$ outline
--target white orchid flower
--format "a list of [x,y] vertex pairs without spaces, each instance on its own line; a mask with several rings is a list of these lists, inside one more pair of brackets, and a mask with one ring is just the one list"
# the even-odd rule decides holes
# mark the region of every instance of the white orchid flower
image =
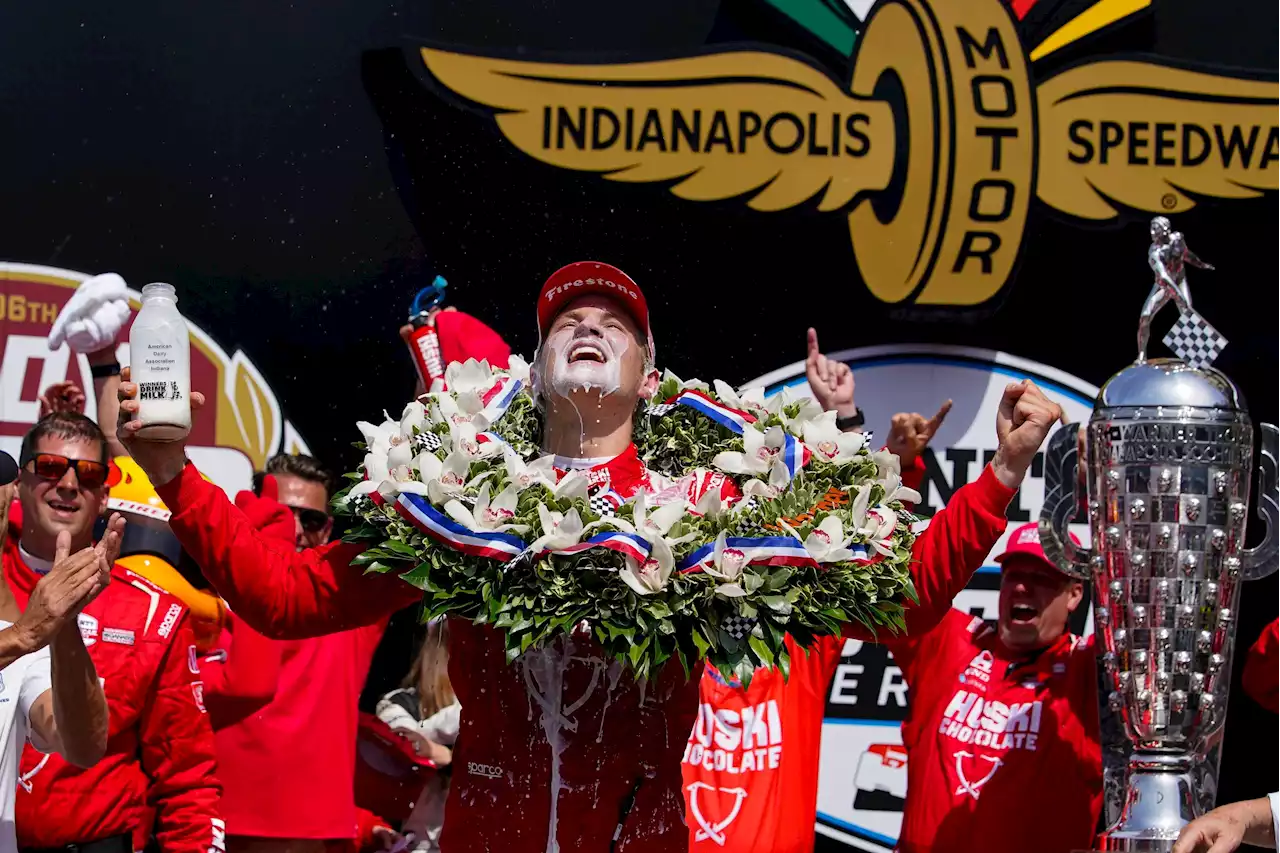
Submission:
[[886,492],[882,502],[886,504],[896,501],[917,504],[922,501],[922,495],[916,490],[903,485],[900,474],[891,470],[880,482]]
[[557,500],[570,499],[580,499],[587,500],[590,481],[587,475],[579,471],[575,470],[567,473],[554,488],[553,495]]
[[389,450],[393,442],[397,443],[401,440],[399,423],[387,417],[381,425],[375,425],[367,421],[357,421],[357,427],[362,434],[368,452],[385,456]]
[[453,451],[463,454],[473,461],[488,458],[501,453],[504,445],[498,442],[491,441],[479,442],[477,429],[472,423],[451,423],[450,430]]
[[483,410],[483,404],[479,396],[473,392],[455,396],[450,394],[443,394],[436,398],[432,413],[435,422],[447,424],[451,427],[458,425],[469,424],[478,428],[487,428],[487,424],[480,424],[475,417]]
[[526,387],[530,386],[531,376],[529,363],[519,356],[513,354],[509,356],[507,372],[514,378],[518,380]]
[[645,491],[641,490],[635,497],[633,510],[634,526],[637,533],[652,542],[663,539],[672,526],[684,516],[687,502],[683,498],[650,508],[649,499]]
[[871,486],[863,485],[854,489],[850,506],[851,524],[851,530],[859,531],[866,526],[866,518],[870,500]]
[[785,465],[780,460],[770,468],[767,482],[757,478],[753,478],[745,482],[742,487],[743,493],[746,497],[757,497],[771,500],[777,498],[788,485],[790,481],[790,475]]
[[426,408],[421,402],[411,401],[405,407],[402,413],[399,424],[399,433],[402,438],[409,439],[413,437],[415,429],[420,431],[425,429],[427,419]]
[[[426,452],[419,456],[418,460],[421,479],[427,484],[428,495],[434,504],[442,505],[453,499],[461,497],[467,484],[467,477],[472,459],[464,454],[455,451],[447,456],[442,463],[434,453]],[[477,482],[489,473],[477,477]]]
[[851,460],[866,446],[866,434],[851,432],[843,432],[835,426],[836,413],[831,410],[803,424],[802,433],[806,445],[816,457],[833,464],[840,464]]
[[680,391],[689,390],[699,390],[705,393],[711,390],[707,384],[697,379],[693,379],[686,381],[681,379],[668,369],[664,372],[663,383],[673,380]]
[[503,445],[504,466],[509,479],[521,491],[539,483],[554,491],[557,485],[554,470],[554,455],[545,455],[527,464],[510,446]]
[[877,465],[877,480],[884,481],[890,473],[901,475],[901,464],[898,456],[886,450],[880,450],[870,454],[871,458]]
[[694,513],[709,519],[713,519],[725,512],[727,506],[722,497],[719,489],[708,489],[699,499],[693,509]]
[[543,533],[527,549],[534,552],[544,549],[554,551],[570,547],[579,543],[583,535],[591,527],[584,525],[576,508],[564,514],[548,510],[544,504],[539,504],[537,508]]
[[866,520],[861,532],[867,537],[867,544],[877,552],[885,556],[892,556],[894,552],[892,546],[892,535],[897,523],[897,514],[891,509],[885,506],[878,506],[867,511]]
[[847,562],[854,559],[854,554],[847,547],[852,539],[851,535],[846,537],[841,521],[836,515],[830,514],[804,538],[803,544],[810,555],[819,563],[830,563]]
[[469,392],[477,394],[482,394],[494,384],[495,379],[492,369],[487,360],[479,361],[469,359],[463,363],[454,362],[448,365],[445,372],[445,381],[448,388],[456,394],[465,394]]
[[726,540],[726,533],[722,531],[715,540],[712,563],[704,568],[704,572],[721,581],[716,588],[716,592],[727,597],[741,597],[746,595],[746,590],[738,583],[747,564],[747,554],[741,550],[727,547]]
[[515,533],[525,533],[529,526],[512,523],[518,503],[518,493],[512,488],[508,488],[491,500],[489,484],[485,484],[479,492],[474,509],[469,509],[459,500],[450,500],[445,505],[445,511],[457,522],[470,530],[481,532],[498,532],[511,531]]
[[674,569],[674,556],[670,546],[663,537],[659,537],[652,541],[652,549],[647,559],[642,563],[629,553],[625,558],[625,566],[619,572],[620,578],[638,595],[649,595],[664,590],[668,584]]
[[765,403],[763,389],[759,387],[753,388],[739,394],[733,387],[717,378],[713,383],[716,395],[725,405],[740,411],[760,411],[765,409]]
[[781,427],[773,426],[763,432],[749,425],[743,432],[744,451],[740,452],[734,451],[724,451],[716,455],[711,462],[713,466],[727,473],[764,475],[771,474],[775,465],[783,466],[783,473],[787,472],[781,456],[785,441],[785,433]]
[[358,497],[380,491],[383,484],[391,479],[390,472],[387,463],[385,454],[378,454],[370,452],[365,457],[362,466],[366,479],[355,484],[349,491],[345,499],[344,504]]

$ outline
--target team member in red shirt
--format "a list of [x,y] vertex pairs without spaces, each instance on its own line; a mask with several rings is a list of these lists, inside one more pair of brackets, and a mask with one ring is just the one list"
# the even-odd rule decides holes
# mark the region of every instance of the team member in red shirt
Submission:
[[[144,579],[116,565],[108,588],[78,616],[79,630],[103,682],[109,710],[109,739],[106,757],[89,770],[77,769],[60,757],[27,748],[21,762],[16,811],[19,846],[30,851],[75,845],[92,853],[125,853],[145,847],[148,831],[147,806],[156,809],[154,833],[163,853],[205,853],[223,849],[223,828],[218,811],[220,788],[215,776],[213,735],[204,708],[194,640],[185,605]],[[72,466],[77,460],[104,460],[105,443],[98,426],[80,414],[58,413],[42,418],[25,437],[21,462],[28,473],[20,486],[21,535],[11,526],[4,545],[2,572],[20,607],[25,606],[40,577],[51,565],[36,554],[50,553],[58,530],[71,524],[87,536],[106,503],[107,483],[83,484]],[[57,484],[43,492],[31,486],[38,481]]]
[[[839,663],[845,640],[841,637],[822,637],[805,652],[788,636],[791,664],[788,678],[774,670],[758,670],[746,692],[734,676],[727,680],[713,667],[707,665],[700,686],[700,712],[682,759],[691,853],[724,849],[733,853],[767,850],[776,853],[806,853],[814,848],[821,738],[827,688]],[[963,585],[1004,530],[1003,508],[1013,492],[990,491],[1001,484],[988,480],[959,490],[946,510],[933,519],[928,546],[942,551],[917,550],[925,566],[947,563],[950,550],[961,556],[955,580]],[[862,420],[854,403],[854,376],[846,364],[828,359],[819,350],[816,331],[809,329],[807,373],[812,395],[847,431],[860,431]],[[905,484],[915,489],[924,473],[919,455],[940,426],[950,406],[949,400],[933,418],[903,413],[893,416],[887,449],[899,457]],[[915,623],[913,628],[927,630],[927,623]],[[986,549],[980,556],[973,546]]]
[[908,790],[898,848],[901,853],[1059,853],[1090,848],[1103,799],[1095,646],[1067,631],[1068,616],[1082,603],[1083,585],[1066,577],[1043,554],[1036,522],[1015,529],[1003,556],[997,628],[954,609],[933,630],[887,643],[911,690],[910,713],[901,730],[908,755]]
[[[551,725],[531,710],[528,680],[539,676],[527,663],[508,665],[499,633],[462,618],[451,620],[451,679],[464,710],[454,757],[455,774],[441,845],[447,852],[572,850],[576,853],[682,851],[687,848],[679,770],[681,756],[697,710],[697,682],[686,682],[678,665],[668,667],[644,689],[627,679],[613,680],[586,636],[564,641],[564,655],[540,669],[563,668],[562,695],[577,698]],[[609,265],[584,262],[558,270],[544,285],[538,300],[539,330],[545,341],[533,366],[535,377],[571,374],[574,382],[534,382],[546,408],[545,451],[556,456],[557,470],[586,469],[594,486],[611,488],[625,497],[660,485],[640,461],[631,437],[637,401],[652,396],[658,384],[645,300],[634,280]],[[293,554],[255,535],[249,523],[186,462],[181,446],[146,443],[125,425],[122,434],[174,513],[170,525],[235,610],[258,628],[286,636],[316,635],[367,624],[418,599],[418,592],[391,576],[367,576],[350,562],[360,549],[345,544]],[[1002,525],[1004,508],[1058,413],[1032,385],[1018,384],[1007,388],[998,423],[1000,451],[973,491],[973,513],[957,513],[959,525]],[[956,555],[953,540],[931,549],[927,534],[915,587],[924,602],[949,601],[959,587],[946,568],[980,559],[987,550],[978,534]],[[725,477],[697,477],[685,487],[691,500],[713,487],[727,497]],[[552,750],[546,730],[557,731],[560,787],[552,792]],[[908,622],[928,624],[939,614],[927,603],[912,610]],[[135,410],[135,385],[122,385],[123,411]]]

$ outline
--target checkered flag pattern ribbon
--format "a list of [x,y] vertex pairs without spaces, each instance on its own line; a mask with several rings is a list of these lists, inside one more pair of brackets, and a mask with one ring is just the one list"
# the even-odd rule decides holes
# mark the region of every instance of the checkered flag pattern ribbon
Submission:
[[741,640],[749,634],[755,626],[757,620],[749,618],[735,615],[728,618],[722,624],[722,629],[736,640]]
[[650,417],[660,417],[665,415],[675,408],[675,404],[667,403],[663,403],[648,407],[647,412]]
[[1210,366],[1229,342],[1201,316],[1195,310],[1181,316],[1163,340],[1165,345],[1192,368],[1200,369]]
[[620,494],[614,490],[604,487],[597,487],[589,496],[589,503],[593,511],[602,518],[613,517],[624,502]]
[[421,431],[414,438],[416,443],[420,445],[419,449],[434,451],[439,450],[442,445],[440,437],[434,433],[429,431]]

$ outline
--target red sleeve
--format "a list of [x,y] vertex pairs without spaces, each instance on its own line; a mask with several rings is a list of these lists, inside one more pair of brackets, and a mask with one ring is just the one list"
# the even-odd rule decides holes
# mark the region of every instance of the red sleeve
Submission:
[[1244,689],[1253,699],[1273,713],[1280,713],[1280,620],[1273,620],[1264,630],[1247,654],[1242,680]]
[[911,686],[920,673],[924,663],[942,659],[942,650],[949,647],[957,638],[974,632],[978,627],[974,622],[981,623],[981,618],[951,608],[938,624],[929,630],[908,635],[898,635],[881,641],[892,654],[894,664],[902,671],[904,680]]
[[281,639],[298,639],[326,635],[373,624],[385,616],[421,600],[419,591],[394,575],[365,574],[360,568],[349,565],[363,547],[339,542],[301,552],[260,534],[217,486],[204,480],[193,465],[187,465],[180,476],[156,490],[173,513],[168,525],[208,579],[239,617],[266,636]]
[[381,846],[378,837],[373,833],[377,829],[392,829],[388,822],[370,811],[357,807],[357,833],[354,842],[354,847],[361,852],[378,850]]
[[221,655],[206,657],[200,664],[204,685],[204,695],[212,726],[216,731],[241,720],[267,705],[275,697],[281,662],[282,646],[280,642],[266,638],[228,612],[220,647]]
[[215,775],[215,750],[213,732],[203,706],[201,681],[191,665],[195,640],[185,611],[161,662],[157,679],[139,720],[141,764],[150,782],[147,797],[148,805],[156,811],[154,833],[164,853],[205,853],[222,845],[225,828],[220,818],[218,807],[222,789]]
[[[1016,491],[1000,483],[988,465],[977,480],[958,489],[947,506],[935,513],[926,529],[915,541],[911,574],[919,601],[919,605],[907,606],[906,615],[907,634],[922,634],[938,624],[950,609],[955,596],[962,590],[993,548],[1006,527],[1005,512]],[[844,635],[860,639],[878,640],[876,635],[864,626],[850,623]]]

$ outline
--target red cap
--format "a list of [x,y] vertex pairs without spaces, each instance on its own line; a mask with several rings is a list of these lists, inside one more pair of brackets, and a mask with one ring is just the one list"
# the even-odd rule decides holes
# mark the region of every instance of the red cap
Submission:
[[[1012,556],[1021,555],[1037,559],[1056,571],[1061,572],[1057,565],[1050,560],[1046,555],[1041,544],[1038,522],[1032,522],[1019,526],[1009,537],[1007,548],[1002,554],[995,558],[995,562],[1002,563]],[[1078,538],[1073,534],[1069,534],[1072,542],[1077,546],[1081,544]]]
[[654,356],[654,346],[649,321],[649,312],[644,294],[632,278],[614,266],[600,262],[580,261],[565,266],[551,274],[544,284],[539,295],[537,309],[540,342],[547,332],[552,322],[567,303],[586,295],[597,294],[608,296],[622,305],[647,338],[650,357]]

